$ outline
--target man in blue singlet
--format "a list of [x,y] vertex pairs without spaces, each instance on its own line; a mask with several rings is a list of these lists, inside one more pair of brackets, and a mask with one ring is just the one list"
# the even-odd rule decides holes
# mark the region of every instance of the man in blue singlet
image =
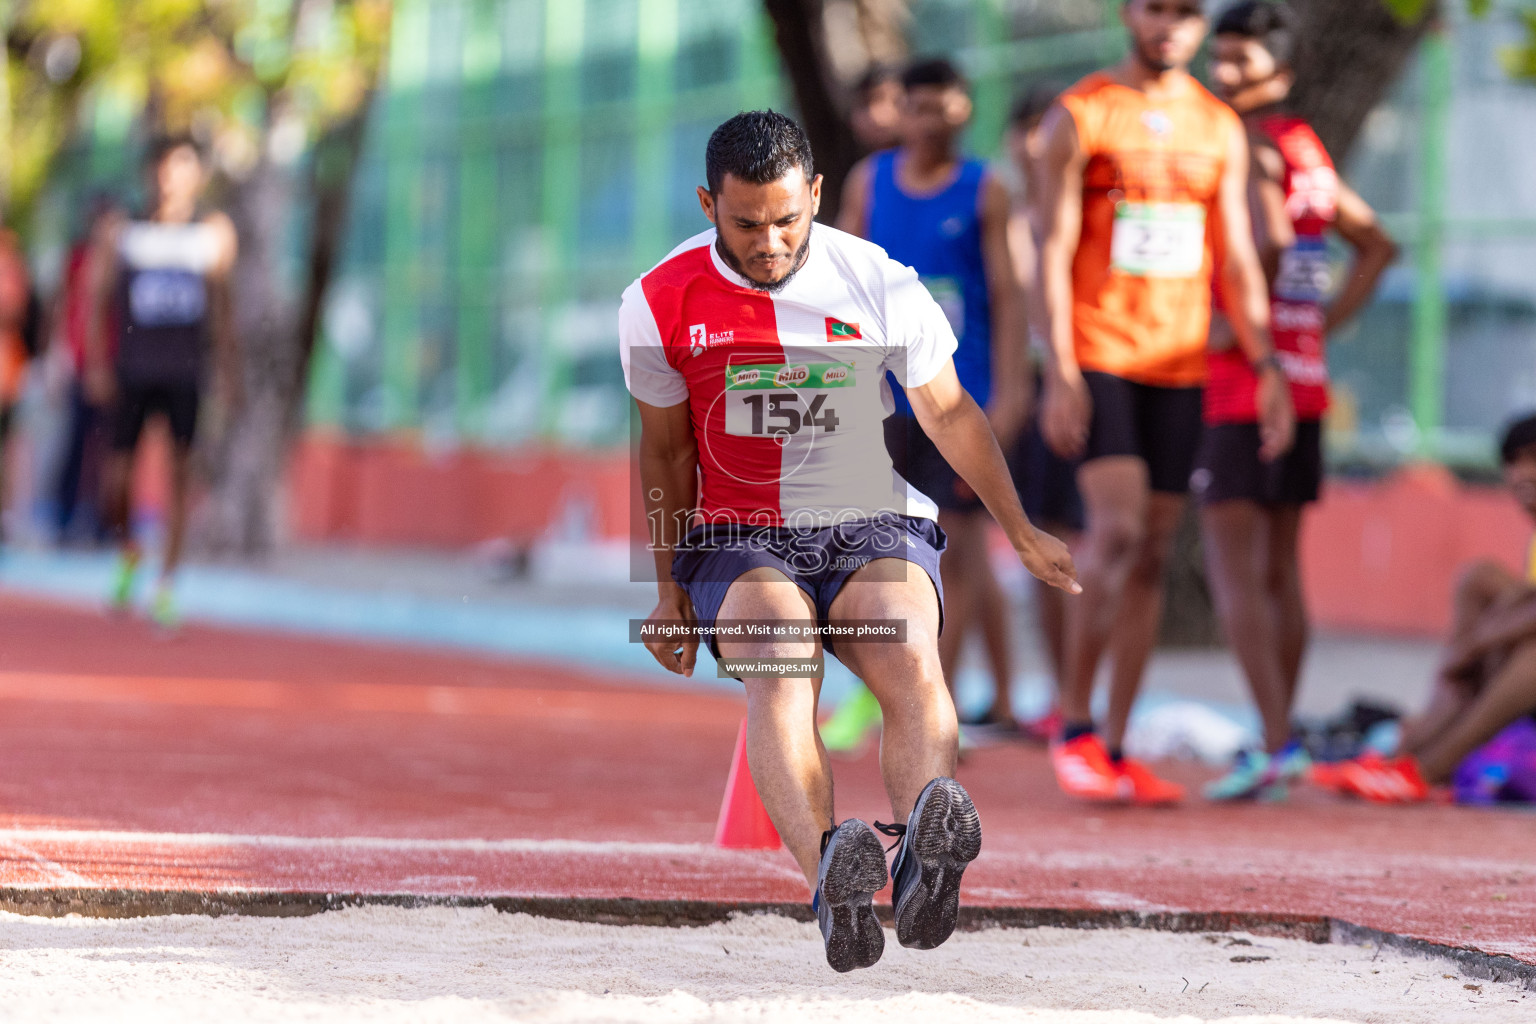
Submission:
[[[961,384],[985,410],[1000,444],[1007,451],[1023,426],[1027,401],[1026,374],[1027,327],[1022,295],[1014,275],[1008,237],[1010,198],[1005,185],[980,161],[962,157],[959,142],[973,109],[966,82],[949,60],[921,60],[904,71],[900,147],[869,156],[850,173],[837,226],[879,244],[894,260],[914,268],[948,317],[960,344],[953,359]],[[917,423],[901,389],[893,386],[897,413],[886,421],[887,445],[899,474],[939,505],[939,522],[950,542],[940,565],[947,599],[940,652],[946,678],[952,689],[963,641],[973,623],[979,623],[999,698],[993,709],[1004,708],[1012,673],[1009,604],[991,567],[986,549],[988,515],[973,490],[955,473]],[[996,724],[1013,725],[1006,712]]]

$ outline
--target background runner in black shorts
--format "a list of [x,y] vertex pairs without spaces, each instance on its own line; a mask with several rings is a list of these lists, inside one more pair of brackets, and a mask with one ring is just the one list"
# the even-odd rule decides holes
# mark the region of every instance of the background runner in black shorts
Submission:
[[1198,387],[1161,387],[1142,384],[1099,371],[1084,371],[1082,375],[1091,396],[1092,410],[1084,461],[1111,456],[1134,456],[1147,462],[1151,490],[1171,494],[1187,494],[1202,429],[1202,389]]
[[1323,470],[1321,424],[1317,421],[1301,421],[1296,424],[1294,445],[1286,454],[1267,462],[1259,458],[1260,436],[1257,423],[1231,423],[1206,425],[1195,468],[1191,478],[1191,489],[1202,506],[1233,500],[1248,500],[1264,506],[1297,505],[1315,502],[1319,496]]

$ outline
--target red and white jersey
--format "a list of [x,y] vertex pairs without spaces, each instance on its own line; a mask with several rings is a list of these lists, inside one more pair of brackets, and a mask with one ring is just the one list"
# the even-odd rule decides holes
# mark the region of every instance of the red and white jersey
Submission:
[[957,343],[947,318],[911,269],[891,260],[881,247],[819,223],[812,229],[806,263],[779,292],[754,288],[720,258],[713,228],[690,239],[625,290],[620,313],[620,349],[627,387],[638,400],[661,408],[687,402],[698,447],[701,480],[699,510],[707,519],[761,525],[816,526],[889,512],[936,518],[936,505],[896,474],[884,442],[883,421],[894,409],[886,371],[906,388],[927,385],[949,362]]
[[[1288,380],[1296,416],[1303,421],[1319,421],[1328,408],[1328,378],[1324,347],[1325,300],[1332,284],[1326,236],[1336,220],[1340,181],[1332,160],[1312,128],[1300,118],[1281,114],[1263,118],[1256,127],[1275,144],[1283,160],[1285,204],[1294,228],[1295,242],[1281,254],[1280,269],[1271,289],[1271,330],[1277,358]],[[1204,414],[1208,423],[1257,422],[1256,374],[1237,345],[1209,355]]]

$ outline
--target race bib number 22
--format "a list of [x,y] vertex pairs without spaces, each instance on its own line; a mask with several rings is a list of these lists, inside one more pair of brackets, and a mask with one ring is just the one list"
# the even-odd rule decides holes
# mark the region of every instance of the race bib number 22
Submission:
[[1111,264],[1113,269],[1131,275],[1147,277],[1193,277],[1200,272],[1205,256],[1205,208],[1194,203],[1138,203],[1122,202],[1116,206],[1111,245]]

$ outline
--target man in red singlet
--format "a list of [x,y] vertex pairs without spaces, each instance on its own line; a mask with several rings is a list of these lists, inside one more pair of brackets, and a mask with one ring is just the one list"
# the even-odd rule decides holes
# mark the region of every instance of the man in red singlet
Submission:
[[[1366,203],[1341,183],[1327,152],[1307,122],[1282,110],[1292,84],[1293,16],[1283,4],[1243,0],[1219,15],[1212,70],[1219,91],[1245,122],[1253,158],[1250,194],[1257,245],[1271,285],[1271,326],[1278,357],[1297,413],[1296,442],[1285,456],[1261,459],[1254,372],[1233,342],[1231,324],[1218,308],[1212,319],[1204,435],[1191,486],[1199,502],[1208,571],[1218,613],[1247,676],[1263,722],[1263,749],[1241,753],[1231,772],[1206,789],[1213,800],[1276,796],[1308,769],[1305,752],[1291,736],[1290,717],[1308,633],[1296,552],[1303,506],[1317,499],[1322,474],[1321,419],[1328,402],[1324,336],[1359,311],[1397,251]],[[1326,233],[1336,230],[1354,250],[1354,264],[1332,302]]]

